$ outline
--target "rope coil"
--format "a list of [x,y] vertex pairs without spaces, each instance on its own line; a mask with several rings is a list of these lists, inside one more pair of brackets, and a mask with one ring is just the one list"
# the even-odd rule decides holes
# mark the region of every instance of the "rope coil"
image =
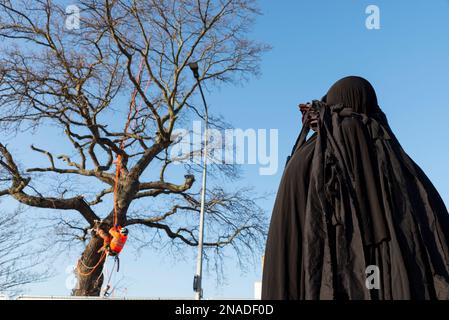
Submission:
[[[83,263],[81,258],[78,260],[77,269],[78,274],[82,276],[88,276],[90,275],[97,269],[100,264],[105,258],[107,254],[105,253],[107,252],[103,252],[98,261],[93,267],[90,267]],[[85,269],[89,269],[91,270],[85,273],[81,271],[79,266],[80,264],[81,263]]]

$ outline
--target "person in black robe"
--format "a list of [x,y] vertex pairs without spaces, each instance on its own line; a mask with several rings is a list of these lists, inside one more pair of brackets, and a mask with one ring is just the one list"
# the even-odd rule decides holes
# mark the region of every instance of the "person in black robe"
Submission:
[[449,215],[444,203],[434,186],[417,164],[406,154],[390,128],[386,117],[378,105],[375,91],[369,82],[363,78],[351,76],[341,79],[332,86],[323,100],[314,102],[315,132],[307,141],[307,122],[303,127],[301,140],[287,164],[279,187],[271,220],[264,259],[262,287],[262,299],[286,300],[309,299],[334,299],[338,300],[355,299],[389,300],[406,299],[449,299]]

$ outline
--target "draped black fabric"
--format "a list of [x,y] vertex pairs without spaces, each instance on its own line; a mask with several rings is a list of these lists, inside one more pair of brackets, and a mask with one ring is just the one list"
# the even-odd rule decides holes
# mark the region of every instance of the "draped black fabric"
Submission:
[[[347,77],[334,84],[328,92],[319,108],[320,119],[316,133],[296,149],[284,171],[275,202],[267,241],[263,272],[262,299],[449,299],[449,215],[444,203],[429,179],[419,167],[405,152],[389,127],[386,117],[378,105],[375,91],[369,82],[359,77]],[[367,287],[367,278],[376,274],[375,287]]]
[[375,91],[371,84],[364,78],[353,76],[346,77],[338,81],[331,87],[326,95],[326,103],[330,105],[342,104],[353,109],[355,112],[370,115],[380,111]]

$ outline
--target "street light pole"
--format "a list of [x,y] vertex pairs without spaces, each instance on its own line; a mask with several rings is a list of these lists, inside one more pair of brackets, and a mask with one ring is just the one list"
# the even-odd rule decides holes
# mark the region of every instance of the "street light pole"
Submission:
[[199,230],[198,247],[198,251],[196,273],[194,278],[194,282],[195,300],[201,300],[203,296],[202,283],[202,273],[203,251],[204,227],[205,205],[206,190],[207,168],[208,140],[208,109],[204,94],[202,89],[200,79],[199,81],[198,64],[195,62],[189,64],[190,69],[191,69],[199,87],[205,110],[205,115],[204,119],[205,125],[204,139],[203,156],[202,188],[201,193],[200,221]]

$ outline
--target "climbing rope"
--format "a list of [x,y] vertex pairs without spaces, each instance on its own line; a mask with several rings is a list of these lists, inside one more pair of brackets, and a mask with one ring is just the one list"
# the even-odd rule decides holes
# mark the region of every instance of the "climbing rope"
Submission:
[[[104,296],[106,297],[110,295],[109,290],[110,288],[111,290],[111,283],[112,277],[116,263],[118,264],[119,259],[118,256],[115,256],[114,262],[112,268],[110,272],[108,272],[107,267],[106,270],[106,276],[108,279],[104,290],[103,295]],[[118,266],[117,268],[117,273],[118,271]],[[109,275],[107,274],[109,273]]]
[[[93,267],[90,267],[83,263],[81,258],[78,260],[77,269],[78,274],[85,276],[91,275],[98,267],[103,260],[104,260],[106,256],[106,252],[103,252],[98,261]],[[89,270],[91,270],[85,273],[80,270],[80,264],[82,264],[84,268]]]
[[[124,129],[124,136],[121,141],[119,147],[122,152],[125,147],[125,143],[127,139],[128,130],[131,123],[133,117],[137,116],[138,112],[142,105],[142,101],[138,109],[135,102],[138,91],[136,86],[133,92],[127,118]],[[121,174],[122,162],[122,157],[119,153],[115,161],[116,167],[115,179],[114,184],[114,226],[118,225],[118,216],[117,199],[118,187]],[[136,82],[140,83],[143,71],[144,56],[142,56],[139,66],[138,73],[136,78]],[[149,86],[150,80],[149,78],[145,86],[144,93]],[[132,115],[134,111],[134,116]]]

